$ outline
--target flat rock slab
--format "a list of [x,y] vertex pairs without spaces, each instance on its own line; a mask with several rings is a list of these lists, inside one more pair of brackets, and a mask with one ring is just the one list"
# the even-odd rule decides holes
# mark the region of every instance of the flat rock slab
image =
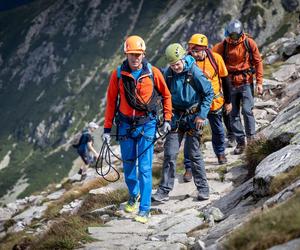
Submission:
[[255,176],[253,182],[255,195],[260,196],[265,196],[269,194],[269,190],[272,179],[278,175],[282,173],[286,172],[300,164],[300,145],[289,145],[276,152],[268,156],[262,161],[258,165],[255,172]]

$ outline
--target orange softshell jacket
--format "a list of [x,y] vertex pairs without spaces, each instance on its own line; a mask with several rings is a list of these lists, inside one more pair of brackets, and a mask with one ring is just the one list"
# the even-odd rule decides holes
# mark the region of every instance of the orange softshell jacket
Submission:
[[206,76],[211,82],[214,92],[214,98],[211,105],[210,110],[210,111],[214,111],[218,110],[223,106],[224,102],[224,98],[222,92],[222,84],[221,79],[222,77],[226,77],[228,74],[226,67],[222,58],[219,54],[212,52],[212,56],[213,56],[217,65],[218,72],[215,72],[215,70],[210,61],[208,57],[205,58],[205,60],[196,62],[198,67],[201,69]]
[[[233,86],[238,86],[247,83],[253,83],[253,73],[249,72],[252,65],[255,70],[256,84],[262,84],[263,80],[263,66],[262,59],[259,52],[258,48],[254,40],[245,34],[243,34],[237,43],[229,38],[226,38],[227,44],[226,59],[224,58],[225,63]],[[213,46],[213,51],[216,52],[222,56],[224,55],[224,45],[223,41]],[[252,51],[253,59],[251,65],[249,53],[246,48],[244,42],[247,36],[250,47]],[[244,72],[249,71],[246,73],[242,73]]]
[[[145,112],[136,110],[131,107],[126,100],[124,86],[123,87],[122,77],[118,80],[117,74],[117,70],[115,69],[112,74],[110,80],[107,91],[107,102],[105,114],[104,128],[109,130],[112,126],[115,114],[118,94],[120,93],[120,100],[119,111],[124,115],[129,117],[142,116],[146,116]],[[163,99],[164,114],[164,118],[166,121],[170,121],[172,116],[172,110],[171,95],[169,90],[166,84],[163,76],[158,68],[152,66],[152,69],[154,84],[157,90],[161,95]],[[136,86],[136,90],[143,101],[148,102],[152,94],[153,90],[153,83],[150,74],[142,74],[135,82]],[[134,79],[130,72],[125,71],[121,71],[121,75],[125,75],[133,78]]]

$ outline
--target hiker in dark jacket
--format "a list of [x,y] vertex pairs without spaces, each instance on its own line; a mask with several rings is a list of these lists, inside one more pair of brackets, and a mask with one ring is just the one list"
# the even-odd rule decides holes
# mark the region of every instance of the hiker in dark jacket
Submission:
[[99,155],[95,149],[93,145],[93,138],[91,134],[93,132],[99,127],[95,122],[90,122],[87,128],[83,130],[79,141],[78,145],[76,146],[78,154],[79,154],[83,162],[83,164],[80,168],[78,172],[78,174],[79,174],[83,177],[86,175],[87,167],[97,159]]

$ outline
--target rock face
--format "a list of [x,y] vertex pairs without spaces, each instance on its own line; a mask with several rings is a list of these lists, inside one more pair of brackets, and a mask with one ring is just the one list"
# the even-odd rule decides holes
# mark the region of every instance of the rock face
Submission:
[[[288,59],[289,60],[285,61],[285,64],[281,66],[279,70],[273,73],[272,76],[278,81],[284,82],[287,81],[292,78],[295,79],[299,78],[300,76],[300,54],[296,54]],[[299,37],[299,44],[296,45],[294,45],[299,47],[299,51],[300,50],[300,35]]]
[[288,186],[288,187],[281,191],[277,194],[269,199],[264,203],[264,207],[271,207],[275,205],[283,202],[290,198],[291,196],[295,194],[296,190],[300,187],[300,180],[299,180]]

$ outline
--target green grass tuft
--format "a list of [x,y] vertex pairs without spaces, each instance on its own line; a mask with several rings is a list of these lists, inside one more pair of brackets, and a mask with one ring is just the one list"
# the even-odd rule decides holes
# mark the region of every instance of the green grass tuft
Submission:
[[66,216],[68,217],[61,218],[57,222],[53,223],[48,232],[42,237],[33,243],[32,249],[73,249],[80,246],[80,242],[83,243],[92,242],[93,238],[90,237],[87,232],[87,227],[95,224],[96,223],[100,224],[100,221],[96,222],[94,218],[92,222],[78,216]]
[[287,172],[286,173],[282,173],[274,177],[271,182],[270,187],[270,193],[274,195],[275,194],[279,192],[289,185],[295,181],[300,178],[300,165],[297,166],[291,169]]
[[300,205],[300,191],[298,191],[295,196],[283,204],[273,208],[254,217],[248,222],[241,227],[235,230],[224,244],[225,249],[235,250],[242,249],[253,250],[258,249],[262,250],[267,249],[275,245],[281,244],[296,238],[300,237],[300,215],[299,211]]
[[127,189],[119,189],[112,192],[105,194],[100,195],[88,194],[78,212],[78,214],[83,214],[98,208],[101,208],[110,205],[114,204],[118,205],[126,201],[129,197]]

